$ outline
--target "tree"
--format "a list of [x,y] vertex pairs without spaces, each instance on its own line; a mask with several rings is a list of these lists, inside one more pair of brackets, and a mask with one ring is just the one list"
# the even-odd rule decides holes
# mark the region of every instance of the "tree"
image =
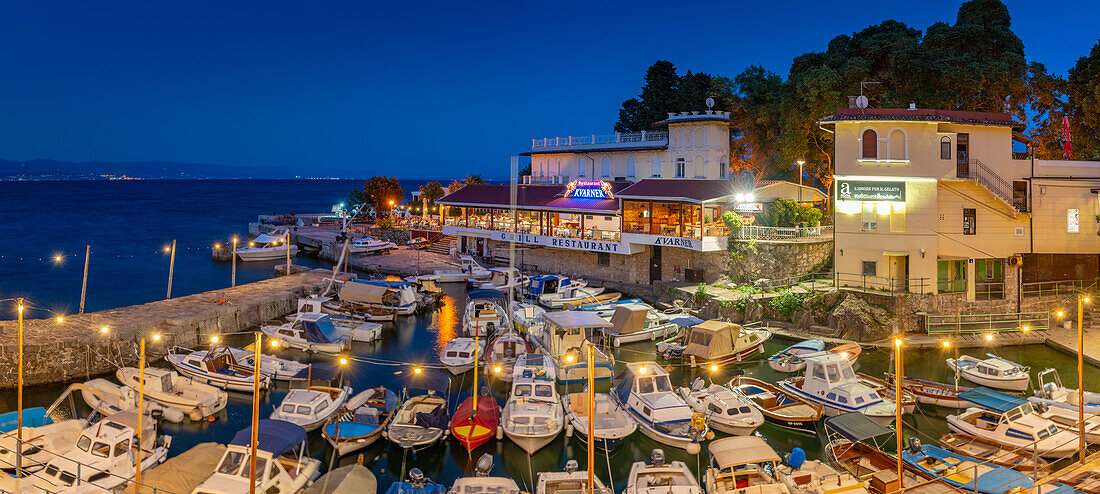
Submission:
[[373,207],[378,211],[388,211],[391,207],[391,202],[395,205],[402,201],[404,194],[404,190],[396,177],[375,176],[371,178],[365,183],[363,193],[366,199],[365,204]]
[[476,184],[484,184],[485,182],[481,174],[471,174],[466,177],[464,183],[465,185]]
[[439,199],[443,197],[444,193],[442,185],[437,180],[423,184],[419,189],[421,199],[427,203],[433,204]]
[[619,119],[615,126],[615,132],[634,132],[650,129],[653,123],[667,118],[669,112],[700,111],[707,109],[705,102],[707,97],[714,97],[716,109],[726,108],[733,99],[733,83],[727,78],[700,72],[696,73],[689,71],[682,76],[678,76],[674,63],[660,59],[647,69],[640,95],[623,102],[619,112]]
[[1073,159],[1100,159],[1100,41],[1091,50],[1088,56],[1081,57],[1069,71],[1065,86],[1065,91],[1067,98],[1065,111],[1070,123]]
[[524,167],[519,170],[517,176],[520,177],[524,176],[528,176],[532,174],[532,166],[530,162],[528,162]]

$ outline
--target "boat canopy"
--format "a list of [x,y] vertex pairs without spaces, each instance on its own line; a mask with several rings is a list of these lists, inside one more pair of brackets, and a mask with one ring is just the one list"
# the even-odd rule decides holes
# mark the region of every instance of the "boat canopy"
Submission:
[[596,327],[609,328],[614,327],[612,323],[590,311],[557,311],[555,312],[548,312],[543,315],[543,319],[549,323],[562,329],[581,328],[598,328]]
[[1023,404],[1028,402],[1023,399],[984,387],[977,387],[958,394],[959,398],[1000,413],[1004,413]]
[[375,286],[397,289],[405,288],[411,285],[411,283],[406,281],[380,280],[351,280],[352,282]]
[[895,431],[875,422],[862,413],[856,412],[851,412],[831,417],[827,417],[824,422],[827,428],[834,431],[842,437],[854,443],[860,442],[877,437],[890,434]]
[[505,299],[506,297],[504,293],[499,290],[491,289],[475,289],[469,291],[467,295],[468,299]]
[[710,359],[723,357],[736,351],[735,342],[743,328],[739,325],[719,320],[708,320],[691,327],[687,340],[687,344],[683,352],[685,356],[692,355],[699,358]]
[[767,462],[777,463],[782,461],[779,455],[759,436],[734,436],[713,441],[708,447],[711,456],[720,468],[725,468],[754,463]]
[[349,283],[345,283],[340,291],[340,297],[343,301],[373,304],[382,304],[386,303],[384,298],[390,289],[384,286],[355,282]]
[[[268,419],[258,420],[257,443],[257,449],[271,453],[274,458],[280,456],[306,441],[306,430],[300,426],[286,421]],[[237,432],[229,444],[232,445],[247,446],[251,445],[251,426]]]
[[665,375],[667,376],[667,372],[656,363],[652,361],[646,362],[629,362],[623,371],[616,379],[617,383],[614,388],[613,392],[617,395],[621,403],[627,403],[632,390],[634,382],[642,377],[649,377]]
[[528,289],[528,293],[536,296],[559,291],[557,287],[571,284],[568,278],[556,275],[540,275],[529,278]]
[[262,234],[255,238],[252,242],[258,244],[268,244],[273,242],[282,241],[286,240],[285,235],[281,235],[277,236],[272,234]]
[[299,319],[299,322],[302,326],[304,338],[308,341],[318,343],[330,343],[338,341],[342,337],[337,331],[330,317],[323,317],[315,319]]
[[331,470],[304,491],[303,494],[376,494],[377,480],[373,473],[366,467],[357,464],[353,464]]
[[[47,415],[45,407],[35,407],[23,409],[23,416],[22,418],[24,427],[38,427],[52,423],[51,418]],[[8,432],[16,429],[18,420],[18,411],[12,411],[0,415],[0,433]]]
[[645,329],[646,317],[649,311],[648,307],[642,306],[626,306],[620,305],[615,308],[611,321],[616,333],[621,334],[628,334],[637,332]]
[[700,324],[704,322],[704,320],[699,318],[688,316],[673,318],[670,322],[679,326],[687,328],[695,326]]
[[340,371],[334,364],[324,363],[319,363],[315,364],[310,364],[300,370],[292,376],[292,379],[300,379],[305,380],[331,382],[339,375]]

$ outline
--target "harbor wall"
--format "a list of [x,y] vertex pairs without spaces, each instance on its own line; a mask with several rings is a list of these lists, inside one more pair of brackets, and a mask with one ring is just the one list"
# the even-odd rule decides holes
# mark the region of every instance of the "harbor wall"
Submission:
[[[136,363],[140,336],[146,336],[147,359],[151,361],[162,358],[172,346],[192,347],[207,342],[212,335],[224,335],[256,327],[265,321],[285,316],[296,311],[297,299],[320,287],[327,270],[312,270],[306,272],[172,299],[66,317],[60,324],[54,319],[28,319],[24,321],[24,387],[84,380]],[[0,390],[17,387],[18,344],[16,320],[0,321]],[[160,341],[152,341],[152,334],[161,334]],[[109,328],[107,335],[100,332],[104,326]]]

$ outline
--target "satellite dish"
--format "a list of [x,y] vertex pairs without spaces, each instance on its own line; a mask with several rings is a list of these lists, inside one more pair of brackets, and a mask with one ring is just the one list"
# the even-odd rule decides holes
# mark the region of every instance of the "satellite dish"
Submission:
[[869,102],[867,96],[861,95],[856,98],[856,107],[862,109],[867,108]]
[[713,108],[715,101],[713,97],[707,97],[706,102],[705,100],[706,105],[708,108],[708,110]]

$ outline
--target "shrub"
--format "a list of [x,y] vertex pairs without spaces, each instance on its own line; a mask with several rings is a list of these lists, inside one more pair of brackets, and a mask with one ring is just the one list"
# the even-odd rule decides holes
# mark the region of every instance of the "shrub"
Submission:
[[694,296],[696,305],[700,305],[704,303],[706,299],[707,295],[707,285],[704,283],[700,283],[698,286]]
[[759,224],[776,227],[788,227],[797,226],[800,222],[809,225],[815,225],[821,220],[823,213],[820,209],[800,205],[796,202],[780,198],[773,202],[765,204],[763,210],[757,217]]
[[787,316],[797,310],[801,309],[804,300],[808,294],[795,292],[790,290],[786,290],[770,300],[770,305],[782,315]]

